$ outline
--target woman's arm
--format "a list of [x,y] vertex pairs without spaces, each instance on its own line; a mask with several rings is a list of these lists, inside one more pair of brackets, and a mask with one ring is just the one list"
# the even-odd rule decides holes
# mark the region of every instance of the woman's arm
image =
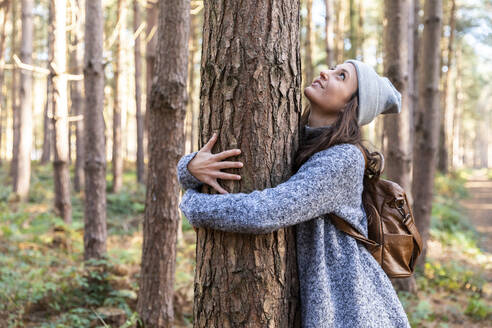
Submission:
[[358,185],[361,185],[363,176],[363,159],[362,154],[355,146],[347,144],[340,144],[315,154],[287,181],[280,184],[275,187],[249,193],[215,194],[206,194],[190,189],[184,194],[179,207],[193,226],[240,233],[268,233],[289,226],[297,224],[334,211],[340,207],[358,200],[360,196]]
[[183,156],[179,161],[177,165],[178,180],[181,185],[185,189],[195,189],[200,187],[203,183],[190,173],[187,166],[190,161],[194,158],[198,151],[196,151],[189,154]]

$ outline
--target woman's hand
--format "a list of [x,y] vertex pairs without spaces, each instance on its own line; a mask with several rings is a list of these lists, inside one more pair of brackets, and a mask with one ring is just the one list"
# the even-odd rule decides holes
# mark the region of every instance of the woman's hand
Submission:
[[228,168],[241,168],[244,163],[229,161],[221,161],[232,156],[236,156],[241,153],[240,149],[233,149],[224,151],[216,154],[212,154],[211,151],[217,139],[217,133],[214,133],[212,137],[198,152],[195,156],[188,164],[188,169],[190,173],[202,182],[208,184],[222,194],[229,193],[221,187],[217,181],[217,179],[230,180],[240,180],[241,176],[239,175],[222,172],[221,169]]

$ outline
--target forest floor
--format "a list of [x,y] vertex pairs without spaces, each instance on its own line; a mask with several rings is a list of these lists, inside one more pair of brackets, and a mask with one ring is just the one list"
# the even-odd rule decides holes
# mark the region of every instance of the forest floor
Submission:
[[[21,205],[15,201],[9,187],[0,188],[0,327],[70,328],[75,327],[134,327],[138,316],[136,312],[142,241],[142,224],[145,200],[145,188],[134,183],[136,177],[129,164],[125,172],[123,192],[117,194],[107,193],[108,253],[108,272],[101,274],[88,273],[83,264],[83,194],[72,194],[73,224],[66,226],[53,212],[52,166],[34,164],[29,202]],[[424,269],[415,272],[418,289],[417,294],[398,293],[413,327],[471,327],[492,327],[492,171],[463,170],[446,176],[436,176],[428,255]],[[175,328],[192,327],[196,237],[195,232],[183,215],[181,232],[178,238],[174,294]],[[0,181],[8,185],[8,168],[4,167],[0,169]],[[119,318],[119,324],[111,323],[111,317]],[[108,192],[111,188],[111,178],[108,172]]]
[[453,236],[444,236],[437,232],[436,226],[432,232],[428,245],[427,261],[425,271],[418,274],[419,287],[418,298],[420,302],[415,306],[405,308],[411,319],[417,319],[418,324],[412,325],[418,327],[436,327],[469,328],[492,327],[492,176],[485,170],[470,170],[463,173],[463,196],[459,201],[456,208],[461,210],[461,223],[455,226]]

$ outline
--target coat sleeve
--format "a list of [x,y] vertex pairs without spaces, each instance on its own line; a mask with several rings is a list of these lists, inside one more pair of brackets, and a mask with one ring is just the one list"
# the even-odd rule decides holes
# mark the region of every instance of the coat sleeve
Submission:
[[353,201],[357,189],[354,185],[361,182],[359,175],[363,173],[362,154],[354,145],[340,144],[319,152],[310,157],[291,178],[275,187],[261,190],[256,190],[250,193],[206,194],[193,189],[188,189],[183,196],[179,207],[193,226],[231,232],[260,234],[267,233],[289,226],[297,224],[337,210],[345,202]]
[[196,151],[189,154],[183,156],[178,162],[177,166],[177,170],[178,180],[183,189],[195,189],[201,186],[203,183],[190,173],[187,167],[188,163],[194,158],[198,151]]

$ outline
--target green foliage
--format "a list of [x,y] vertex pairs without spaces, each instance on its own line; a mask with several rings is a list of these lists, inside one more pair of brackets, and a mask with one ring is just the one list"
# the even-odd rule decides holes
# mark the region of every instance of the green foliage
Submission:
[[445,263],[441,263],[437,261],[430,260],[425,263],[424,275],[419,277],[417,280],[420,288],[426,290],[433,288],[443,289],[452,292],[462,291],[481,292],[486,280],[483,273],[461,265],[455,261],[450,261]]
[[487,304],[481,299],[479,295],[475,294],[469,298],[469,301],[465,311],[465,313],[475,319],[480,320],[484,320],[492,316],[492,307]]
[[415,295],[411,293],[403,291],[399,291],[398,296],[404,308],[407,309],[412,309],[409,311],[407,310],[407,316],[412,327],[421,327],[424,322],[432,321],[436,319],[435,318],[434,310],[431,303],[425,299],[421,300]]
[[442,175],[438,171],[435,178],[434,191],[434,197],[431,216],[431,223],[430,232],[431,236],[446,245],[459,245],[466,251],[478,253],[477,239],[478,235],[476,230],[464,214],[464,210],[460,204],[460,201],[469,197],[469,193],[464,186],[466,179],[467,172],[452,172],[448,175]]

